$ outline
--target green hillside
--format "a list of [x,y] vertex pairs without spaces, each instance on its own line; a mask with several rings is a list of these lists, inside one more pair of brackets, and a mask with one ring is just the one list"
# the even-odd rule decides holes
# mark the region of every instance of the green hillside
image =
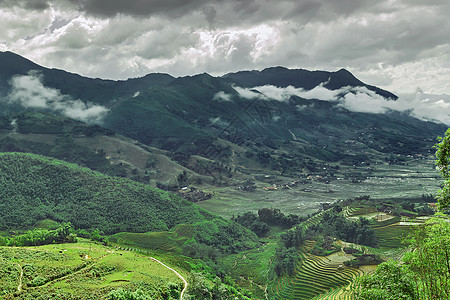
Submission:
[[[122,291],[136,294],[141,293],[151,297],[146,299],[173,299],[178,297],[183,287],[183,281],[172,271],[146,256],[129,251],[123,251],[99,245],[87,240],[82,240],[77,243],[18,248],[0,247],[0,298],[5,299],[116,299],[111,296]],[[177,266],[177,270],[185,277],[189,279],[187,271]]]
[[[12,153],[0,153],[0,183],[2,187],[0,191],[0,230],[30,228],[39,220],[50,219],[60,222],[71,222],[76,228],[99,229],[108,234],[119,232],[140,232],[169,230],[179,224],[187,223],[194,224],[196,228],[201,228],[196,236],[197,241],[208,244],[223,250],[239,250],[239,247],[250,247],[256,239],[254,235],[240,226],[216,216],[177,196],[125,178],[110,177],[97,172],[58,160],[32,154]],[[217,240],[211,237],[226,232],[238,246],[234,249],[221,246],[229,245],[227,239]]]

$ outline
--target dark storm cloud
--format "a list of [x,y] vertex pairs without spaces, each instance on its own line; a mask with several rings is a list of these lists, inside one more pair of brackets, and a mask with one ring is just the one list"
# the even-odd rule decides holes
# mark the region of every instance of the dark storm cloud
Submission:
[[28,8],[36,10],[44,10],[50,7],[48,1],[42,0],[32,0],[28,1],[24,1],[25,3],[25,7]]
[[313,69],[334,70],[347,67],[364,81],[389,89],[414,90],[417,86],[426,87],[442,93],[450,91],[450,40],[450,0],[206,0],[0,0],[0,50],[14,51],[47,66],[61,68],[89,76],[118,79],[140,76],[153,72],[167,72],[176,76],[207,72],[217,75],[245,69],[261,69],[275,65]]
[[174,16],[181,16],[190,11],[199,9],[207,4],[222,2],[221,0],[210,1],[204,0],[154,0],[150,1],[146,0],[126,0],[128,1],[120,0],[69,0],[73,3],[76,4],[78,8],[91,14],[109,17],[119,14],[124,14],[138,16],[147,16],[160,14]]
[[45,0],[24,0],[20,1],[6,0],[0,0],[0,5],[3,6],[7,6],[11,7],[14,6],[18,6],[26,9],[35,10],[44,10],[50,7],[49,1]]

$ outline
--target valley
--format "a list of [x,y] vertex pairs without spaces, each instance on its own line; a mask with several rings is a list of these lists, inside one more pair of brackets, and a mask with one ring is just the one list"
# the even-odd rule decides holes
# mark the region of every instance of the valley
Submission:
[[[216,194],[209,200],[198,202],[198,205],[212,212],[229,217],[242,211],[253,211],[265,207],[276,207],[285,212],[296,214],[310,214],[322,208],[321,203],[369,195],[373,199],[402,201],[406,199],[412,199],[420,203],[424,195],[435,195],[439,189],[441,178],[436,172],[433,158],[428,157],[417,159],[408,159],[404,165],[389,165],[383,162],[370,168],[367,179],[357,183],[345,178],[345,173],[335,173],[336,179],[326,183],[312,175],[313,179],[301,178],[277,177],[273,179],[257,182],[255,190],[250,192],[238,190],[235,186],[230,187],[208,188]],[[267,191],[262,188],[274,185],[278,186],[277,190]],[[286,184],[296,180],[303,182],[286,188]],[[357,171],[367,172],[366,168]],[[348,171],[355,171],[352,166]],[[345,172],[345,168],[340,169]]]
[[167,74],[153,74],[123,81],[93,79],[37,65],[13,53],[1,52],[0,60],[0,142],[0,297],[7,299],[229,299],[357,299],[362,278],[377,272],[382,262],[412,255],[403,239],[429,220],[436,211],[436,197],[444,182],[436,168],[434,145],[447,128],[445,124],[417,117],[413,113],[390,110],[375,113],[351,109],[344,104],[354,97],[390,103],[398,99],[393,93],[362,82],[345,69],[332,72],[275,67],[257,71],[244,71],[216,77],[206,73],[176,78]]

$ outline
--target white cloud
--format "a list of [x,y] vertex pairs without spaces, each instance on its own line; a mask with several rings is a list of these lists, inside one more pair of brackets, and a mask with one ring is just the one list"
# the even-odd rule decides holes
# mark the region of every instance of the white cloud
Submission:
[[319,0],[297,1],[288,0],[172,1],[153,1],[152,5],[140,0],[127,1],[86,0],[64,1],[23,1],[5,0],[0,2],[0,49],[16,52],[44,66],[60,68],[86,76],[119,79],[141,76],[153,72],[167,72],[175,76],[207,72],[215,75],[246,69],[260,69],[277,65],[310,69],[333,70],[344,68],[352,70],[357,77],[396,93],[413,91],[418,86],[431,93],[450,93],[450,66],[448,30],[450,26],[450,2],[442,0],[399,0],[395,1],[387,0],[372,1],[366,0]]
[[232,95],[228,94],[223,91],[219,91],[213,96],[213,100],[218,101],[224,101],[226,102],[231,101]]
[[223,121],[220,117],[212,118],[212,116],[209,120],[211,124],[215,125],[219,127],[225,127],[229,126],[229,123],[225,121]]
[[[390,111],[397,111],[407,113],[419,119],[440,122],[450,125],[450,95],[439,95],[425,94],[421,91],[418,91],[414,94],[401,95],[396,101],[386,99],[365,87],[344,87],[337,90],[329,90],[321,84],[310,90],[306,90],[289,86],[284,88],[268,85],[249,88],[234,87],[241,97],[247,99],[275,100],[280,101],[287,101],[293,96],[300,97],[306,99],[312,99],[335,102],[337,106],[356,112],[381,114]],[[310,106],[300,105],[296,107],[300,112]]]
[[[336,100],[340,94],[349,92],[353,89],[349,87],[344,87],[338,90],[330,90],[324,87],[324,83],[322,83],[310,90],[306,90],[301,88],[297,88],[290,86],[283,88],[278,87],[271,85],[259,86],[251,88],[243,88],[236,86],[233,87],[239,94],[242,98],[251,99],[268,99],[280,101],[285,101],[289,100],[293,96],[297,96],[306,99],[313,99],[329,101]],[[371,93],[376,94],[371,91],[365,89],[367,93]]]
[[265,95],[259,92],[256,92],[258,87],[252,89],[246,88],[242,88],[237,86],[233,86],[233,88],[237,91],[240,96],[241,97],[247,99],[268,99]]
[[53,112],[60,113],[64,116],[90,123],[101,123],[104,117],[109,111],[108,109],[102,106],[84,102],[80,100],[75,100],[68,96],[61,94],[59,90],[52,88],[45,87],[42,82],[42,75],[32,71],[28,75],[20,76],[16,76],[11,79],[10,84],[12,89],[6,99],[11,103],[19,104],[25,108],[34,108],[48,110]]

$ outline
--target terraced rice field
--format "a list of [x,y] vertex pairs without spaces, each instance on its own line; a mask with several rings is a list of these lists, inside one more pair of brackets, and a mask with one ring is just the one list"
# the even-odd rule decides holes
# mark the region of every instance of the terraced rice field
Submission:
[[392,225],[399,222],[400,221],[400,217],[393,217],[393,218],[383,221],[377,222],[379,221],[371,220],[370,224],[370,228],[371,227],[374,229],[380,228]]
[[312,299],[315,300],[353,300],[354,298],[352,290],[354,284],[353,282],[346,286],[345,286],[332,290],[327,293],[318,296]]
[[114,244],[115,243],[122,245],[144,248],[149,249],[154,249],[166,251],[174,251],[180,246],[181,242],[172,232],[160,232],[138,233],[129,233],[123,232],[114,235],[110,237],[110,241]]
[[378,243],[380,247],[393,248],[400,248],[405,246],[401,243],[406,236],[410,230],[411,226],[401,225],[395,225],[397,224],[382,227],[374,228]]
[[343,211],[343,215],[347,218],[351,217],[367,215],[368,214],[376,213],[377,211],[376,209],[371,207],[361,206],[352,207],[346,206]]
[[330,210],[330,209],[321,212],[313,216],[307,220],[302,223],[301,226],[305,229],[307,229],[309,226],[318,224],[322,219],[323,215],[325,212]]
[[[281,279],[277,286],[275,299],[283,300],[294,299],[298,300],[307,299],[312,299],[326,293],[330,298],[323,299],[347,299],[341,297],[351,297],[351,293],[346,288],[352,283],[354,278],[360,276],[363,272],[357,269],[342,266],[341,263],[331,260],[327,257],[323,257],[317,256],[307,253],[307,249],[304,249],[299,252],[299,261],[295,273],[292,277]],[[338,296],[342,298],[332,298]]]

